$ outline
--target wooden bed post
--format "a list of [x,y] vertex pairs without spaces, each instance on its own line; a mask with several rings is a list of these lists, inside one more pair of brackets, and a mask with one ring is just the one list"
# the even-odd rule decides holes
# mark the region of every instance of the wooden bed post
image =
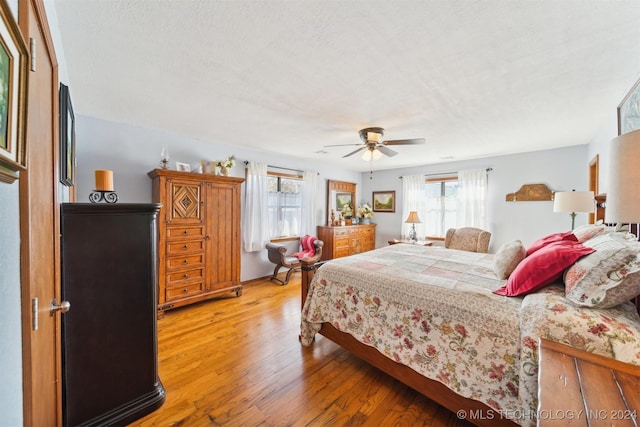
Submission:
[[301,261],[301,275],[302,273],[301,282],[301,310],[304,305],[309,287],[309,285],[315,274],[315,270],[320,266],[315,264],[320,260],[322,253],[317,254],[310,258],[303,258]]
[[322,257],[322,250],[324,243],[321,239],[316,239],[313,243],[315,247],[315,254],[311,257],[305,257],[300,260],[301,264],[301,309],[302,309],[306,300],[309,285],[315,274],[315,270],[322,264],[318,264],[318,262]]

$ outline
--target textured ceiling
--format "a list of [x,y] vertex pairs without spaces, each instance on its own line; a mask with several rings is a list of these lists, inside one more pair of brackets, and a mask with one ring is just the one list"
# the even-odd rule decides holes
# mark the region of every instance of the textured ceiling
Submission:
[[395,1],[245,0],[223,1],[187,0],[54,0],[76,114],[176,132],[203,140],[286,154],[330,162],[354,170],[368,170],[369,165],[357,157],[342,159],[353,147],[322,148],[330,144],[359,144],[358,129],[370,126],[384,127],[387,139],[426,138],[426,145],[393,147],[400,155],[376,161],[375,169],[382,169],[536,150],[588,143],[605,121],[615,117],[615,108],[640,74],[640,0],[567,0]]

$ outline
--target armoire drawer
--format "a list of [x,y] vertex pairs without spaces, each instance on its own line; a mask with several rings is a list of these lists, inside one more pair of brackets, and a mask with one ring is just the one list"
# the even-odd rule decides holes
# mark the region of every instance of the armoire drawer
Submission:
[[203,291],[203,286],[204,282],[198,282],[194,283],[191,283],[180,286],[166,287],[166,299],[167,301],[175,299],[179,299],[184,298],[190,296],[201,294]]
[[188,255],[176,257],[171,257],[167,258],[166,267],[168,272],[177,270],[181,270],[198,266],[204,266],[204,253],[197,253],[199,254]]
[[180,227],[169,226],[166,230],[167,240],[171,240],[192,239],[203,239],[205,235],[204,226]]
[[204,280],[204,267],[197,268],[170,273],[167,276],[167,287],[172,286],[177,286],[178,282],[198,280]]
[[191,253],[204,251],[204,240],[189,240],[191,241],[169,242],[167,244],[167,256]]

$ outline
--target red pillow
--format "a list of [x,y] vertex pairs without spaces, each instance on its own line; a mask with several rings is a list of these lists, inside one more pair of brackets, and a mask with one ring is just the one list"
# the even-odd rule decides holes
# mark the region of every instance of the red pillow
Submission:
[[562,275],[564,270],[572,265],[580,258],[591,253],[595,252],[595,249],[584,246],[580,243],[564,240],[550,243],[536,251],[533,255],[527,256],[524,260],[520,262],[510,276],[506,284],[493,292],[497,294],[505,296],[519,296],[534,292],[558,280]]
[[567,241],[578,242],[578,238],[574,235],[572,231],[561,233],[555,233],[539,239],[532,243],[527,249],[526,255],[528,256],[532,254],[538,250],[552,243],[560,241]]

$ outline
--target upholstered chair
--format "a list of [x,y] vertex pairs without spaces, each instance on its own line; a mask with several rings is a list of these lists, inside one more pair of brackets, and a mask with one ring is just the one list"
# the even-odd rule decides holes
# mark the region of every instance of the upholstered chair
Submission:
[[453,229],[448,229],[445,238],[445,247],[448,248],[468,251],[472,252],[487,253],[488,251],[491,234],[490,232],[474,227],[463,227],[461,228]]
[[[287,247],[284,245],[270,242],[266,244],[269,261],[275,264],[274,272],[270,279],[278,282],[285,286],[288,282],[291,275],[294,271],[298,270],[301,264],[300,259],[307,257],[313,257],[318,259],[321,258],[323,242],[314,237],[304,236],[301,240],[301,251],[295,253],[287,254]],[[283,267],[288,268],[284,281],[277,277],[279,271]]]

